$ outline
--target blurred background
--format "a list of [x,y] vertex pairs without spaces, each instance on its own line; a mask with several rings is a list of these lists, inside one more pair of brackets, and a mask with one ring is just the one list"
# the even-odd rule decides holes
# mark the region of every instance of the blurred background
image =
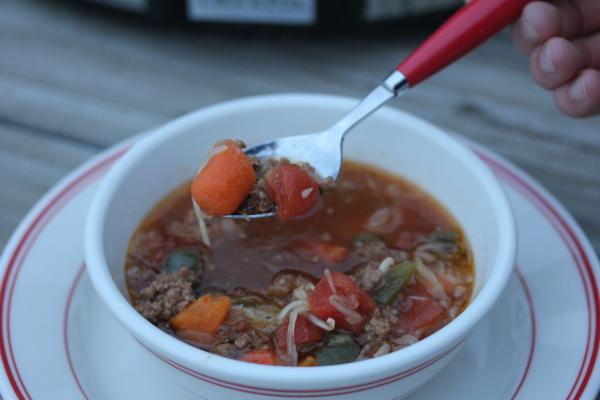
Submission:
[[[200,107],[245,96],[290,92],[317,92],[356,97],[364,96],[461,3],[455,0],[117,0],[80,1],[2,0],[0,4],[0,205],[0,248],[20,220],[39,197],[71,169],[109,146]],[[521,166],[554,193],[577,218],[599,251],[600,243],[600,119],[572,120],[556,112],[550,95],[530,81],[527,59],[515,50],[506,31],[464,59],[391,104],[491,148]]]

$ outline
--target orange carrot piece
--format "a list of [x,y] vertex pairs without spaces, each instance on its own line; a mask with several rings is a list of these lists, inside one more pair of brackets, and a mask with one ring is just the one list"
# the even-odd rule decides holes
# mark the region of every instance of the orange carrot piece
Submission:
[[256,182],[256,175],[251,161],[244,153],[238,143],[231,140],[227,140],[216,145],[210,158],[207,163],[195,178],[192,184],[191,191],[193,197],[202,210],[209,215],[227,215],[235,212]]
[[315,357],[311,356],[307,356],[299,362],[298,365],[302,367],[308,367],[317,366],[317,361]]
[[173,327],[176,331],[183,330],[190,330],[209,333],[214,335],[227,316],[230,308],[230,298],[226,296],[217,297],[207,294],[202,296],[172,318],[170,322]]
[[273,350],[264,350],[258,349],[256,350],[252,350],[242,356],[240,360],[253,363],[267,365],[276,365],[276,358]]

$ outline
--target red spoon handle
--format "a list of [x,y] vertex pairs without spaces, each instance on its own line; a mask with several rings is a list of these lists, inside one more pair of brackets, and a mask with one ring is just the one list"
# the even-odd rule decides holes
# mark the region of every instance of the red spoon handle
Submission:
[[484,42],[518,18],[524,7],[530,0],[474,0],[456,13],[406,59],[396,69],[405,76],[411,86],[418,84],[472,50]]

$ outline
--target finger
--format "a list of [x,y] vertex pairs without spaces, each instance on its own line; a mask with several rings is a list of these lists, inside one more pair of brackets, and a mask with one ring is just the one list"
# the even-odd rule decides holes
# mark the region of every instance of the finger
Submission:
[[559,36],[570,38],[574,38],[592,33],[600,29],[600,0],[560,0],[551,4],[543,1],[534,1],[528,4],[524,9],[520,19],[515,24],[513,28],[513,38],[518,48],[529,54],[537,47],[552,37]]
[[586,69],[573,81],[557,89],[554,93],[554,100],[559,110],[567,115],[578,118],[600,114],[600,71],[592,69]]
[[555,3],[560,15],[560,35],[567,38],[572,38],[592,33],[600,29],[600,1],[596,0],[560,0]]
[[600,68],[600,33],[597,33],[594,35],[577,39],[573,41],[573,44],[583,56],[585,60],[585,66],[598,69]]
[[529,55],[534,49],[554,36],[559,36],[561,32],[561,18],[557,7],[549,3],[541,1],[535,1],[528,4],[524,9],[520,18],[515,24],[512,31],[514,41],[518,48]]
[[587,57],[582,49],[571,42],[563,38],[556,37],[549,40],[548,42],[534,50],[531,57],[530,64],[531,73],[535,81],[541,86],[547,89],[554,89],[559,87],[570,81],[583,69],[588,65]]

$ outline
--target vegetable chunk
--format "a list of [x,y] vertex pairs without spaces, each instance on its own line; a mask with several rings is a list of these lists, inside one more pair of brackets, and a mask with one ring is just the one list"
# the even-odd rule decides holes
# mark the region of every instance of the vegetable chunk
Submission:
[[435,328],[443,321],[445,314],[445,308],[434,298],[433,298],[425,288],[419,285],[407,298],[406,303],[400,306],[399,320],[398,327],[405,332],[414,332],[418,330],[429,330]]
[[319,186],[307,172],[299,166],[294,164],[286,163],[277,166],[268,171],[265,176],[265,180],[267,184],[269,196],[276,204],[277,214],[282,218],[287,219],[297,217],[305,214],[312,209],[320,197]]
[[354,361],[360,352],[360,347],[349,334],[331,333],[328,337],[323,347],[317,351],[316,356],[317,365],[333,365],[351,362]]
[[256,350],[252,350],[241,357],[239,360],[253,363],[265,365],[276,365],[276,358],[274,352],[271,350],[264,350],[258,349]]
[[416,263],[409,261],[407,261],[400,264],[392,266],[385,274],[383,277],[383,284],[373,292],[373,299],[378,303],[384,305],[389,305],[393,302],[415,273],[416,269]]
[[214,335],[227,316],[230,308],[230,298],[226,296],[217,297],[207,294],[199,298],[171,319],[171,324],[175,330],[190,330],[209,333]]
[[[320,280],[315,289],[308,297],[308,302],[311,310],[315,315],[324,320],[328,318],[333,318],[336,323],[336,328],[346,330],[357,334],[361,332],[368,320],[371,313],[376,309],[376,305],[369,295],[356,284],[351,278],[344,274],[339,272],[330,272],[326,270],[325,276]],[[326,275],[330,274],[330,278]]]
[[[305,317],[301,315],[298,315],[296,320],[294,332],[294,341],[296,345],[301,345],[321,341],[324,335],[324,330],[316,326]],[[288,331],[289,319],[287,317],[277,331],[277,343],[282,349],[286,349],[286,339]]]
[[251,161],[244,153],[239,143],[231,140],[227,140],[216,145],[208,162],[202,169],[193,181],[191,189],[192,196],[203,212],[211,215],[220,216],[235,213],[256,182],[256,175]]

